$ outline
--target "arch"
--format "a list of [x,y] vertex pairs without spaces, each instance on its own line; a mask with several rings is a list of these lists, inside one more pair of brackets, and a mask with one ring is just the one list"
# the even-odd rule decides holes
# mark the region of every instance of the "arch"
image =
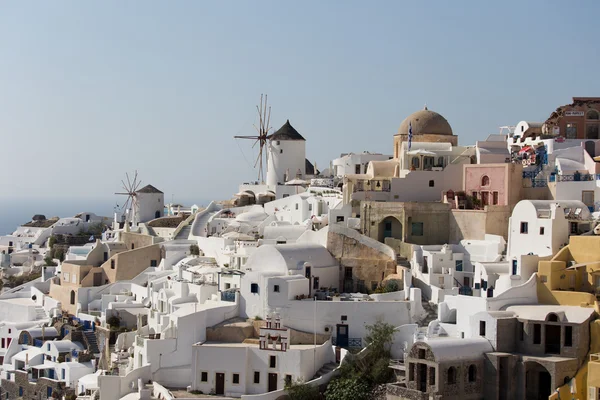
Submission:
[[468,381],[471,382],[475,382],[477,379],[477,367],[473,364],[471,364],[468,369]]
[[457,372],[455,367],[451,366],[447,371],[447,384],[452,385],[452,384],[456,384],[456,372]]
[[525,399],[530,400],[547,399],[552,392],[553,387],[551,374],[548,371],[543,365],[535,361],[527,361],[525,364]]
[[70,304],[73,305],[75,304],[75,292],[73,289],[70,293]]
[[586,115],[586,119],[591,120],[599,120],[600,118],[600,114],[597,110],[593,109],[589,109],[591,110],[588,110]]
[[553,312],[551,313],[549,313],[546,318],[546,321],[551,322],[559,322],[559,318],[557,314]]
[[490,184],[490,179],[487,175],[483,175],[481,179],[481,186],[489,186]]
[[396,217],[392,216],[388,216],[382,220],[379,224],[378,235],[378,240],[383,243],[386,237],[389,237],[402,240],[403,236],[403,228],[402,224]]

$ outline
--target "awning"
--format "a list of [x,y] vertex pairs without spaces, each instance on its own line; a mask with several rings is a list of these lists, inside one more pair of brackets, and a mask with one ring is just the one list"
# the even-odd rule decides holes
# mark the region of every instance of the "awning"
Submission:
[[522,147],[518,154],[522,154],[528,152],[533,151],[532,147],[530,146],[526,146]]

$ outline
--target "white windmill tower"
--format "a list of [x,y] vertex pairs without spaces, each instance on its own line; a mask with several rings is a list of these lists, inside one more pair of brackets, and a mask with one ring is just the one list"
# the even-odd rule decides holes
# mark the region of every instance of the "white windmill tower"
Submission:
[[138,180],[138,174],[136,169],[133,175],[133,179],[130,179],[129,174],[126,173],[127,184],[123,179],[121,181],[124,192],[117,192],[116,195],[125,195],[127,198],[123,206],[119,207],[121,212],[121,222],[135,226],[139,221],[138,211],[137,191],[142,182]]

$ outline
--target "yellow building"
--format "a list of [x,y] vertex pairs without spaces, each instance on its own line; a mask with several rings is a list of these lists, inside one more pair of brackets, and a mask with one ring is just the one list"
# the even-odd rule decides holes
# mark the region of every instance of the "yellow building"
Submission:
[[[563,248],[549,261],[540,261],[538,268],[538,299],[541,304],[567,305],[594,308],[597,314],[599,312],[600,280],[600,236],[592,235],[590,236],[571,236],[568,245]],[[573,379],[559,389],[561,399],[572,399],[570,398],[597,400],[600,394],[600,320],[593,320],[590,324],[590,340],[589,359],[579,370]],[[554,400],[559,398],[557,392],[549,398]]]

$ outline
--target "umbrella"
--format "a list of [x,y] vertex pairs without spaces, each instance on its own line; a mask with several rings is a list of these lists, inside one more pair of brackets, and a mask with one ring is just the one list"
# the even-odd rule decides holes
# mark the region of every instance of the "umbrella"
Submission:
[[297,179],[293,179],[285,183],[285,185],[296,186],[303,186],[308,184],[308,182],[304,180],[296,178]]
[[522,147],[518,154],[522,154],[528,152],[532,150],[532,147],[530,146],[526,146]]
[[258,193],[258,196],[263,197],[276,197],[275,193],[274,193],[271,191],[265,191],[267,192],[262,192]]

